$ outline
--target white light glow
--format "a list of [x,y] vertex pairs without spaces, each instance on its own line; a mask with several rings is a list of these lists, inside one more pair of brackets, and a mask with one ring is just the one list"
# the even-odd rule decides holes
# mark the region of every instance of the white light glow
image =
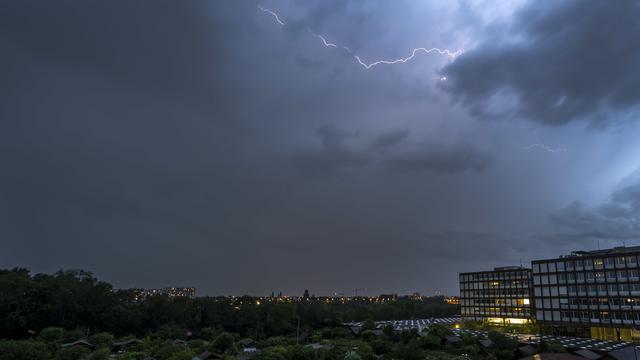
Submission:
[[553,148],[545,144],[541,143],[536,143],[523,147],[523,150],[530,150],[536,148],[538,148],[550,153],[554,153],[565,152],[568,150],[565,148]]

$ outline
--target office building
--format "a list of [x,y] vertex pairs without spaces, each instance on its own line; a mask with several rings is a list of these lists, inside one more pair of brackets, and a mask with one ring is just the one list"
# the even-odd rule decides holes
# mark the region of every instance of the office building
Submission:
[[583,336],[606,340],[620,340],[629,341],[640,340],[640,279],[638,266],[640,253],[640,247],[618,247],[612,249],[589,251],[577,251],[565,256],[553,259],[532,261],[534,306],[536,320],[542,332],[561,335]]
[[501,325],[530,323],[532,318],[531,305],[531,270],[518,266],[500,267],[490,271],[463,273],[459,274],[460,284],[460,296],[461,314],[464,320],[473,320],[487,322],[493,324]]

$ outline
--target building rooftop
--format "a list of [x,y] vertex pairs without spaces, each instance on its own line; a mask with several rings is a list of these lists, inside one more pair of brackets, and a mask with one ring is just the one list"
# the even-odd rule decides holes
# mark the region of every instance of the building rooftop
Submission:
[[526,270],[526,268],[522,266],[506,266],[502,267],[494,267],[494,271],[501,271],[518,270]]
[[493,270],[475,271],[469,272],[464,272],[460,273],[460,275],[467,274],[488,273],[498,272],[517,271],[530,271],[531,269],[520,265],[518,266],[510,266],[496,267],[495,266]]
[[617,247],[606,249],[602,249],[586,251],[573,251],[568,255],[560,256],[560,258],[577,257],[587,256],[610,255],[622,254],[631,253],[636,253],[640,252],[640,246],[633,246],[629,247],[623,246],[619,246],[621,247]]
[[[374,322],[376,329],[380,330],[390,324],[394,330],[398,331],[416,329],[421,332],[423,328],[428,328],[432,324],[452,325],[461,321],[459,315],[454,317],[421,319],[405,320],[378,321]],[[342,324],[350,327],[362,327],[365,322],[347,322]]]
[[[573,351],[575,350],[586,349],[593,351],[604,352],[608,352],[624,348],[633,344],[622,341],[613,341],[565,336],[538,335],[518,334],[513,338],[522,344],[537,345],[541,342],[559,342],[565,349]],[[486,338],[489,332],[480,330],[453,329],[453,333],[460,333],[461,332],[470,334],[473,336]]]
[[583,255],[589,255],[612,254],[625,253],[636,252],[640,252],[640,246],[632,246],[630,247],[622,246],[620,247],[616,247],[608,249],[603,249],[587,251],[577,251],[572,253],[578,256]]
[[537,354],[530,356],[519,359],[521,360],[584,360],[585,358],[580,356],[566,353],[543,353],[541,354]]

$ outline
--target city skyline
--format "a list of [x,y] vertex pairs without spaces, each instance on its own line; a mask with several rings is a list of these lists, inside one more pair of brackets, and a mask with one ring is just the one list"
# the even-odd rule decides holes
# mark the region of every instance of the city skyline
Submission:
[[640,101],[640,50],[633,45],[640,30],[640,5],[635,1],[603,2],[469,1],[395,1],[373,2],[332,0],[295,1],[64,1],[8,1],[0,9],[0,65],[5,75],[0,86],[0,246],[0,268],[25,267],[36,273],[53,273],[60,269],[84,269],[119,288],[158,288],[184,284],[198,288],[198,295],[300,293],[329,294],[364,289],[370,294],[458,293],[458,274],[521,264],[582,250],[640,245],[640,123],[637,118]]

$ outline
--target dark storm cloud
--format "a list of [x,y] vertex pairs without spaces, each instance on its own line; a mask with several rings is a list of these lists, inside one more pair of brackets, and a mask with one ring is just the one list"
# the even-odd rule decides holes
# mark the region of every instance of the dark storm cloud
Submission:
[[487,153],[479,151],[467,145],[448,145],[432,144],[419,151],[408,153],[393,157],[390,165],[396,169],[406,171],[431,171],[439,173],[454,173],[467,170],[478,172],[483,172],[491,165],[491,156]]
[[573,202],[558,213],[552,216],[552,221],[566,232],[560,234],[567,239],[582,240],[590,239],[619,240],[635,240],[640,238],[640,181],[633,184],[628,185],[612,193],[609,200],[605,203],[597,206],[589,206],[579,201]]
[[[434,242],[444,244],[440,247],[430,249],[436,257],[447,260],[453,261],[457,260],[472,261],[478,258],[492,258],[495,262],[505,263],[514,262],[518,256],[527,250],[523,244],[495,233],[468,232],[454,231],[448,231],[437,233],[429,233],[424,236],[431,240],[430,243]],[[477,246],[467,246],[470,244],[476,244]]]
[[296,62],[299,66],[316,71],[317,71],[325,67],[325,64],[321,61],[319,61],[303,56],[300,55],[296,57]]
[[[640,3],[632,0],[624,0],[614,3],[591,1],[566,1],[553,3],[533,1],[518,13],[511,26],[494,29],[486,35],[486,40],[441,70],[448,78],[441,85],[479,117],[488,118],[499,116],[524,117],[541,123],[557,125],[583,119],[594,124],[605,124],[618,120],[617,113],[637,108],[640,101],[640,50],[635,44],[640,33]],[[503,112],[492,107],[503,106],[505,101],[511,102]],[[506,96],[509,100],[500,99],[501,94]]]
[[[330,33],[332,38],[373,59],[400,56],[413,46],[439,45],[440,40],[424,39],[425,15],[440,16],[428,8],[382,3],[331,1],[293,2],[276,9],[297,30],[278,25],[271,16],[256,9],[257,2],[219,1],[55,1],[9,1],[0,5],[0,68],[4,71],[0,85],[0,241],[0,267],[26,266],[38,271],[54,271],[60,268],[86,268],[118,286],[196,285],[200,294],[300,292],[306,287],[320,294],[364,286],[373,293],[445,290],[455,294],[457,272],[516,261],[526,249],[526,237],[503,235],[508,231],[516,234],[534,214],[548,219],[548,200],[563,194],[561,184],[530,181],[537,171],[546,178],[552,162],[563,158],[528,152],[501,147],[512,131],[469,119],[465,111],[449,106],[434,84],[433,70],[447,59],[424,55],[407,64],[363,69],[345,52],[325,47],[305,29]],[[534,182],[539,190],[533,195],[520,188]],[[535,197],[542,205],[531,211],[527,201]],[[437,33],[442,39],[456,37]]]
[[[147,91],[169,91],[175,93],[202,90],[210,86],[211,72],[201,72],[220,62],[215,48],[219,41],[217,37],[236,36],[246,30],[232,25],[240,18],[230,17],[224,21],[212,23],[203,10],[207,9],[206,2],[198,1],[181,4],[167,1],[155,2],[142,1],[137,3],[88,1],[80,5],[74,1],[64,1],[49,3],[27,1],[4,3],[2,9],[2,41],[12,49],[12,55],[28,56],[34,61],[42,61],[39,66],[56,65],[94,70],[135,87],[141,87]],[[242,8],[253,10],[254,2],[243,2]]]
[[357,134],[349,133],[345,131],[329,125],[324,125],[316,130],[316,134],[320,140],[320,148],[313,150],[308,150],[302,151],[293,158],[294,164],[303,170],[316,175],[324,174],[331,175],[341,171],[366,165],[370,160],[368,154],[350,146],[348,140],[357,136]]
[[383,149],[395,146],[405,140],[408,136],[410,132],[408,129],[394,129],[378,135],[371,143],[371,148],[376,149]]
[[[0,159],[6,171],[0,180],[3,201],[2,212],[3,266],[23,265],[50,272],[61,267],[84,267],[121,284],[135,285],[136,280],[146,285],[205,281],[184,278],[196,250],[206,248],[210,259],[240,256],[243,240],[225,244],[225,254],[210,250],[218,240],[240,235],[243,220],[228,195],[239,185],[239,175],[247,166],[239,163],[243,149],[234,146],[250,135],[237,119],[243,116],[241,111],[228,111],[240,104],[234,94],[239,90],[226,71],[233,62],[220,56],[226,45],[252,32],[251,24],[241,27],[235,25],[255,10],[255,4],[244,2],[220,19],[211,19],[212,2],[138,2],[62,1],[54,2],[7,2],[0,7],[0,43],[6,51],[0,61],[4,74],[0,104]],[[167,262],[171,253],[182,258],[171,271],[164,271],[161,264]],[[138,279],[128,278],[141,257],[146,259]],[[233,288],[231,279],[221,278],[222,287]],[[123,264],[116,269],[113,262]]]
[[356,144],[359,137],[358,133],[344,131],[333,126],[325,125],[315,131],[320,139],[320,147],[313,150],[302,151],[294,157],[294,163],[302,169],[314,174],[326,174],[333,175],[349,168],[358,168],[373,164],[383,164],[394,172],[421,172],[426,171],[436,173],[454,173],[466,171],[483,172],[491,165],[491,155],[486,152],[465,144],[458,144],[448,145],[433,143],[428,143],[401,149],[400,145],[405,142],[410,132],[406,129],[395,129],[384,132],[367,141],[365,145],[360,146]]
[[307,2],[303,4],[308,8],[303,16],[299,18],[287,18],[287,31],[293,34],[298,34],[304,31],[319,28],[332,17],[344,11],[349,5],[348,2],[337,0],[326,0],[328,1],[316,2]]

